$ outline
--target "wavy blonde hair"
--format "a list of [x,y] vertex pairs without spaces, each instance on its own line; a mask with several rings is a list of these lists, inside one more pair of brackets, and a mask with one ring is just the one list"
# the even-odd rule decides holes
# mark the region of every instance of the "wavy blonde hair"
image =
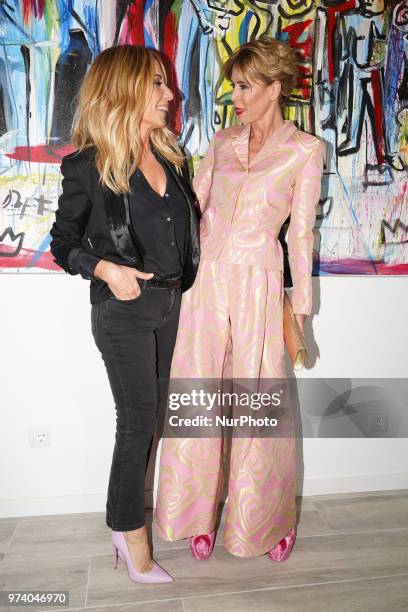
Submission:
[[275,81],[279,81],[281,84],[280,102],[282,103],[286,97],[288,97],[296,85],[298,78],[298,59],[296,51],[286,43],[262,35],[259,39],[255,39],[239,47],[227,61],[224,65],[223,72],[225,78],[231,79],[233,67],[254,80],[263,82],[268,85]]
[[[166,78],[165,68],[158,52],[141,46],[123,45],[105,49],[97,57],[90,67],[81,86],[72,137],[73,144],[80,151],[95,147],[95,164],[100,176],[100,183],[117,194],[130,192],[129,179],[141,161],[142,150],[141,133],[141,121],[149,99],[152,94],[155,70],[155,60],[158,61]],[[184,158],[175,136],[167,127],[151,130],[150,141],[156,150],[180,171]]]

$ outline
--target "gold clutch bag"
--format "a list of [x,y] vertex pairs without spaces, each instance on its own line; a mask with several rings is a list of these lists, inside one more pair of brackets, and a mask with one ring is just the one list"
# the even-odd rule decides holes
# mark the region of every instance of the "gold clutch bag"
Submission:
[[290,300],[290,299],[286,291],[284,291],[283,310],[283,329],[284,341],[294,369],[298,370],[304,367],[307,355],[306,345],[305,347],[304,337],[296,320]]

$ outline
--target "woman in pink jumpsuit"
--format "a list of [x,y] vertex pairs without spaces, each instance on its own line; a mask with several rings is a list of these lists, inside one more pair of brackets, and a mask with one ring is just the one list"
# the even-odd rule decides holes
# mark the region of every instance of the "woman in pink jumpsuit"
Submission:
[[[202,213],[200,230],[201,258],[195,285],[183,295],[178,333],[170,378],[221,379],[232,343],[232,379],[284,378],[283,299],[283,253],[277,234],[290,213],[290,222],[286,238],[293,288],[291,299],[294,312],[301,328],[312,307],[311,275],[312,271],[313,229],[320,192],[323,166],[323,146],[318,138],[298,130],[292,122],[283,119],[280,104],[296,83],[296,61],[294,52],[286,44],[262,37],[239,48],[226,64],[225,75],[233,84],[232,100],[241,125],[217,131],[193,182]],[[278,561],[288,558],[293,543],[296,514],[296,478],[295,437],[244,438],[232,437],[228,491],[223,545],[233,556],[246,557],[265,554]],[[223,482],[223,438],[163,438],[154,525],[161,538],[172,541],[189,537],[193,556],[206,559],[212,552],[218,504]]]

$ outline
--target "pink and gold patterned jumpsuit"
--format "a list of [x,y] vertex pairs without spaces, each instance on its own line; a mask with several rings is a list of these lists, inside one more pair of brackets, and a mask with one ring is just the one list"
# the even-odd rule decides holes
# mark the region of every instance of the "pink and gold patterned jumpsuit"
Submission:
[[[203,215],[201,219],[201,259],[195,285],[183,295],[178,333],[171,370],[171,378],[222,379],[226,356],[232,343],[232,379],[285,378],[282,316],[283,294],[283,255],[278,236],[282,223],[291,215],[286,239],[293,284],[291,301],[295,313],[310,314],[312,305],[311,274],[312,270],[313,230],[320,193],[324,151],[322,142],[312,135],[299,131],[291,121],[287,121],[268,138],[261,150],[248,162],[250,126],[236,126],[219,131],[214,136],[193,182]],[[245,557],[265,554],[277,544],[296,523],[296,475],[295,438],[244,438],[232,437],[231,448],[228,495],[224,532],[224,547],[235,556]],[[162,444],[158,491],[154,522],[155,528],[163,539],[173,541],[214,531],[223,477],[223,439],[218,438],[164,438]]]

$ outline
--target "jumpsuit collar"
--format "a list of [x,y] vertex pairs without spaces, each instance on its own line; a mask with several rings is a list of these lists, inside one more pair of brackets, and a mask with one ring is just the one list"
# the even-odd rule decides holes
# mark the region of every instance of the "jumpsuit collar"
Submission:
[[237,134],[233,136],[232,145],[236,155],[245,168],[249,168],[262,161],[274,153],[277,147],[287,141],[289,138],[297,129],[294,123],[289,120],[285,120],[281,127],[268,137],[262,147],[252,159],[248,165],[249,148],[250,126],[249,124],[241,126],[241,131]]

